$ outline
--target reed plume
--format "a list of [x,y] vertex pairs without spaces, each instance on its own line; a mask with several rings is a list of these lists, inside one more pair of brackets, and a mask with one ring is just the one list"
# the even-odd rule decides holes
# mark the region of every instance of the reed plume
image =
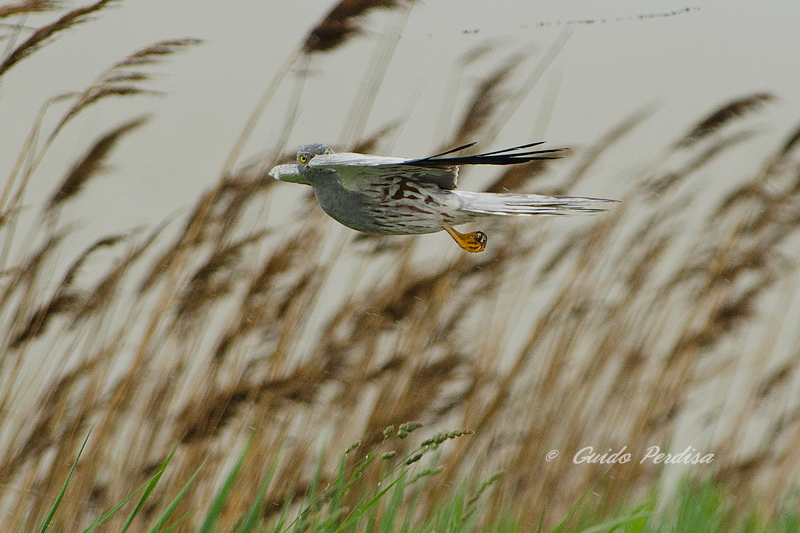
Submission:
[[308,54],[329,52],[342,46],[353,36],[361,33],[362,29],[358,19],[375,9],[392,9],[404,5],[403,0],[340,0],[316,26],[308,34],[303,45],[303,52]]
[[[119,0],[99,0],[98,2],[68,12],[52,23],[41,27],[34,31],[30,36],[11,51],[0,64],[0,78],[16,64],[23,60],[54,39],[59,33],[90,20],[92,15],[114,3]],[[18,8],[23,10],[18,12],[24,12],[38,10],[48,10],[52,8],[52,2],[27,2],[15,7],[6,7],[12,11]],[[29,7],[33,9],[24,9]]]
[[58,1],[48,0],[22,0],[16,3],[7,4],[3,6],[0,6],[0,18],[5,18],[19,14],[51,11],[57,9],[59,5]]
[[687,148],[704,139],[731,121],[744,116],[749,113],[759,109],[765,104],[775,99],[773,95],[769,93],[755,93],[732,101],[723,107],[717,110],[701,121],[682,138],[676,142],[675,146],[679,148]]
[[87,153],[76,163],[50,198],[45,209],[48,214],[76,196],[85,185],[94,177],[101,173],[105,168],[104,162],[121,138],[136,129],[142,126],[148,121],[148,117],[141,117],[127,122],[111,130],[97,139]]

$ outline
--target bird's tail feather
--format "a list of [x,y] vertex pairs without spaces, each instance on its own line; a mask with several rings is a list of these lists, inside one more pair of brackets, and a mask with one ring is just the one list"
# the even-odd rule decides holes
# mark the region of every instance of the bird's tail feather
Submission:
[[459,210],[472,213],[490,215],[571,215],[585,213],[593,213],[608,210],[616,200],[581,197],[567,197],[549,196],[533,194],[498,193],[480,193],[464,191],[450,191],[458,197],[461,203]]

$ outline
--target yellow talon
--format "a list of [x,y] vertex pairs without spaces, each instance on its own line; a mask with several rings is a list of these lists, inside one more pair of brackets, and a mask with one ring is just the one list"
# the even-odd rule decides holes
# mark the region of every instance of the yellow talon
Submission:
[[444,229],[456,242],[462,249],[472,253],[476,253],[484,251],[486,246],[487,240],[486,234],[480,231],[463,234],[457,231],[451,227],[445,226]]

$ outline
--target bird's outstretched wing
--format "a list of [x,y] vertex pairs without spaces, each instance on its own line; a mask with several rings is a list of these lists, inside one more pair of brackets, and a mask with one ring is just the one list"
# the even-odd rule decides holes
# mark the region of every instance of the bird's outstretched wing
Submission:
[[476,143],[467,144],[429,157],[413,159],[346,153],[337,153],[316,156],[309,162],[309,166],[315,168],[326,168],[336,170],[341,177],[343,187],[352,190],[358,190],[392,178],[400,177],[419,182],[433,183],[444,189],[451,190],[457,186],[458,165],[505,165],[523,163],[535,160],[559,158],[560,149],[538,150],[525,150],[543,143],[539,142],[470,156],[443,157],[471,147]]
[[322,168],[336,170],[341,177],[342,186],[347,189],[357,191],[398,178],[405,178],[411,181],[433,183],[444,189],[452,189],[456,188],[457,166],[445,165],[441,167],[430,167],[410,165],[413,160],[404,158],[367,155],[352,153],[332,153],[334,154],[316,156],[308,163],[311,168]]

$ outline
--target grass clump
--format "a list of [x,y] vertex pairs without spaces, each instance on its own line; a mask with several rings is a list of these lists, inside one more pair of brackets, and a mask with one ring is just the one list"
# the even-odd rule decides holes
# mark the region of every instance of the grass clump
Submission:
[[[225,528],[218,525],[250,447],[245,449],[225,477],[207,509],[197,509],[178,518],[171,517],[200,470],[195,472],[170,504],[158,511],[147,531],[154,533],[177,530],[193,515],[202,520],[198,532],[228,531],[232,533],[339,532],[373,531],[378,532],[543,532],[544,514],[537,524],[525,520],[519,501],[503,507],[499,513],[489,515],[487,503],[504,473],[496,473],[478,485],[465,478],[426,506],[421,499],[426,485],[443,470],[435,465],[438,445],[449,439],[429,438],[401,458],[396,450],[381,452],[400,437],[390,435],[393,428],[387,428],[388,435],[380,445],[354,461],[350,456],[360,445],[352,445],[341,455],[333,477],[325,483],[317,476],[303,497],[290,492],[277,513],[267,512],[266,506],[273,505],[265,498],[281,456],[273,458],[258,493],[253,496],[249,509]],[[602,507],[578,500],[551,531],[555,533],[567,531],[590,533],[621,531],[628,533],[679,531],[726,531],[745,533],[794,531],[800,523],[800,514],[794,506],[785,506],[778,515],[765,519],[753,504],[748,510],[736,511],[730,489],[709,480],[699,482],[686,477],[678,486],[675,492],[667,497],[652,494],[645,503],[629,509],[625,506],[608,517]],[[127,531],[170,465],[171,454],[149,480],[85,529],[85,533],[95,531],[110,518],[124,509],[137,494],[142,493],[120,531]],[[39,531],[44,532],[57,522],[58,509],[82,452],[82,448],[63,484],[61,491]],[[375,467],[380,472],[374,484],[365,483],[365,471]],[[423,469],[417,464],[425,456],[429,456],[428,467]],[[656,510],[656,501],[664,501],[664,509]]]

